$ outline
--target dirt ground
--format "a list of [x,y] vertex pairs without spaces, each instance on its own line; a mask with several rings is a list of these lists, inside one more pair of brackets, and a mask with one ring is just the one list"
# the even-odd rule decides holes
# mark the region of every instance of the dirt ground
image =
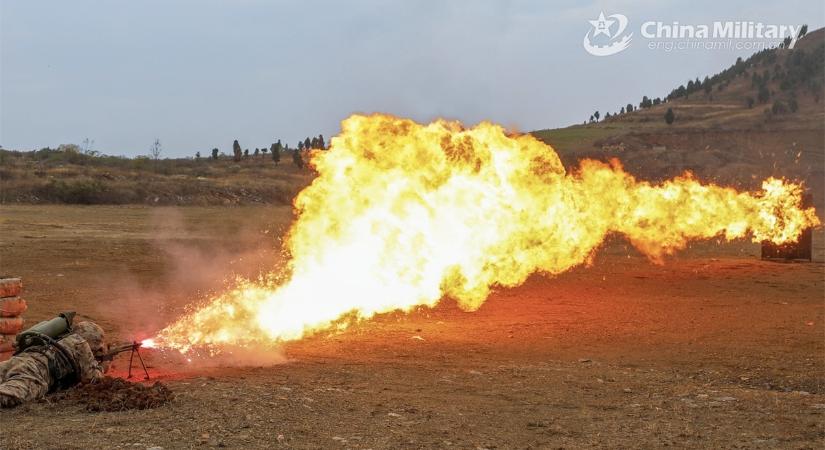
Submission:
[[[313,337],[272,352],[283,363],[242,367],[197,367],[172,364],[145,349],[153,378],[162,380],[176,395],[172,402],[156,409],[88,413],[82,406],[53,399],[0,412],[0,449],[179,448],[660,448],[824,448],[825,435],[825,268],[823,263],[777,263],[758,260],[758,246],[750,243],[700,243],[657,267],[616,238],[601,250],[592,267],[577,269],[557,277],[535,276],[519,288],[498,290],[477,313],[461,312],[449,299],[433,310],[383,316],[339,334]],[[220,287],[232,273],[249,275],[278,263],[277,240],[291,219],[288,207],[184,208],[29,206],[3,206],[0,210],[0,272],[22,276],[30,308],[25,317],[29,325],[68,308],[99,322],[117,339],[145,338],[179,313],[182,305]],[[121,358],[115,373],[126,371]]]

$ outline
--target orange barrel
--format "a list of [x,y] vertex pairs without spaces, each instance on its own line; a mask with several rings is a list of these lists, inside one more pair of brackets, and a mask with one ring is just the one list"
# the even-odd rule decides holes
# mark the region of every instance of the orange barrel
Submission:
[[19,278],[5,278],[0,275],[0,298],[9,297],[14,297],[19,295],[22,289],[22,280]]
[[17,317],[23,314],[27,309],[27,304],[25,300],[19,297],[9,297],[7,298],[0,298],[0,317]]
[[13,317],[11,318],[0,318],[0,334],[5,335],[14,335],[21,331],[24,323],[24,319],[20,317]]

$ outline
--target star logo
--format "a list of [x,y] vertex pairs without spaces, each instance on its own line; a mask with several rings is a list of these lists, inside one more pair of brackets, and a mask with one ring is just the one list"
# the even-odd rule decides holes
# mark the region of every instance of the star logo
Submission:
[[[592,28],[584,35],[583,45],[586,51],[595,56],[606,56],[618,53],[626,49],[629,45],[632,37],[632,33],[623,34],[628,24],[628,18],[621,14],[611,14],[607,17],[602,10],[596,20],[588,20]],[[606,38],[594,39],[601,35],[607,36]],[[615,28],[612,32],[611,29],[615,24]],[[606,44],[602,43],[607,40]]]
[[593,26],[595,31],[593,35],[595,37],[601,34],[605,34],[608,38],[612,38],[610,31],[610,27],[616,22],[613,20],[607,20],[602,10],[597,20],[590,20],[589,23]]

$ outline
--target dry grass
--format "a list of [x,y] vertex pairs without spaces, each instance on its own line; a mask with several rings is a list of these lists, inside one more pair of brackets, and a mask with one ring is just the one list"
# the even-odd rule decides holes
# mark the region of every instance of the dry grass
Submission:
[[277,165],[268,157],[250,157],[238,162],[226,159],[215,160],[169,159],[156,161],[110,157],[98,157],[53,150],[33,152],[0,151],[0,203],[130,204],[176,205],[289,204],[294,196],[312,180],[313,173],[283,161]]
[[[751,134],[753,138],[744,139],[745,151],[763,155],[792,150],[796,152],[822,148],[823,125],[825,121],[825,101],[822,94],[814,95],[814,86],[825,87],[825,74],[821,65],[814,68],[805,80],[783,89],[782,78],[774,76],[766,83],[771,97],[765,102],[758,102],[758,88],[752,79],[753,74],[775,73],[778,66],[781,73],[789,73],[795,66],[794,55],[821,53],[825,40],[825,29],[810,33],[792,50],[775,50],[775,59],[748,60],[742,73],[724,81],[716,81],[709,93],[703,90],[645,109],[638,108],[631,113],[613,115],[624,105],[616,105],[609,118],[599,122],[559,129],[534,131],[533,135],[555,147],[568,160],[602,151],[606,142],[610,146],[624,142],[626,150],[630,152],[637,150],[632,141],[646,148],[657,146],[661,140],[673,141],[676,134],[687,138],[675,151],[695,152],[704,150],[708,147],[728,147],[737,152],[742,148],[742,134]],[[771,112],[774,100],[788,106],[793,97],[799,106],[797,111]],[[675,121],[669,126],[663,118],[670,107],[675,114]],[[798,149],[800,131],[804,136],[804,149]],[[712,133],[715,139],[712,143],[702,137]],[[764,135],[768,137],[768,143],[761,142]],[[817,136],[813,139],[807,138],[812,132]],[[608,111],[601,111],[603,117]],[[767,161],[769,167],[774,161]],[[655,98],[660,93],[652,93]]]

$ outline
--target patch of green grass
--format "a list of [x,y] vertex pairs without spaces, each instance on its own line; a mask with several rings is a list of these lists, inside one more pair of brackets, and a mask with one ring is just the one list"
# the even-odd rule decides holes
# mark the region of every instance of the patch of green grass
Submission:
[[613,136],[624,134],[628,131],[623,125],[601,124],[591,124],[589,125],[577,125],[565,128],[538,130],[530,133],[538,139],[551,145],[557,152],[567,154],[590,150],[594,148],[593,143],[598,140]]

